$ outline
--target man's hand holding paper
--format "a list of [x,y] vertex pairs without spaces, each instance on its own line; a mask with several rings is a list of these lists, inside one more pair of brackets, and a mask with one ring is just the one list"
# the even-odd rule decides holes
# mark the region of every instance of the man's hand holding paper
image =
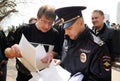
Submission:
[[40,60],[44,63],[48,63],[48,64],[52,61],[53,57],[53,53],[52,55],[53,52],[48,52],[46,56]]
[[7,48],[5,51],[6,56],[10,58],[19,57],[20,58],[21,56],[22,58],[21,53],[19,49],[19,45],[17,44],[13,45],[11,48]]
[[19,46],[22,56],[22,58],[18,58],[21,62],[21,64],[22,62],[24,66],[32,72],[34,72],[45,68],[48,67],[49,63],[52,59],[53,57],[49,54],[47,54],[45,50],[44,45],[40,44],[39,44],[35,47],[29,42],[27,40],[24,36],[23,34],[20,42],[19,45]]

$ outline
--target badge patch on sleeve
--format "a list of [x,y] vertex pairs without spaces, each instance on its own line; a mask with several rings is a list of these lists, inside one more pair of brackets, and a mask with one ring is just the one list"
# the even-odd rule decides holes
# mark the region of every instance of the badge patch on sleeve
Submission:
[[111,67],[111,58],[108,56],[103,56],[102,59],[103,67],[106,71],[110,71]]
[[87,59],[87,57],[85,53],[81,53],[80,56],[80,61],[83,63],[85,63]]

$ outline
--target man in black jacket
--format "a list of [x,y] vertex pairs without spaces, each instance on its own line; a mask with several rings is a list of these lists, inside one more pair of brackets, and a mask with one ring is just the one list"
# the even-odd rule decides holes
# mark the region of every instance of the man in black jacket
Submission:
[[[72,77],[70,80],[71,81],[71,79],[74,81],[110,81],[111,79],[111,66],[110,62],[111,60],[109,54],[109,52],[106,46],[106,44],[104,44],[104,42],[93,34],[86,24],[84,24],[84,20],[82,14],[82,10],[83,10],[87,7],[81,6],[69,6],[71,7],[66,7],[60,8],[55,11],[58,16],[61,20],[61,21],[64,25],[63,28],[65,31],[65,35],[67,35],[67,43],[66,43],[68,47],[67,48],[66,55],[63,60],[62,58],[61,66],[70,72]],[[77,78],[79,79],[76,79]]]
[[[9,58],[20,57],[18,58],[22,57],[21,54],[21,52],[19,48],[18,44],[21,38],[21,37],[23,33],[26,38],[30,43],[35,45],[36,44],[41,44],[45,45],[45,49],[48,54],[41,60],[40,61],[44,63],[50,63],[53,58],[54,57],[58,54],[59,54],[61,47],[60,49],[59,40],[59,35],[58,31],[54,28],[52,26],[56,17],[55,10],[56,9],[52,6],[48,5],[44,5],[40,7],[37,14],[37,22],[33,24],[28,24],[24,26],[22,26],[15,31],[13,35],[14,40],[12,42],[13,46],[12,44],[11,48],[7,48],[5,51],[5,55]],[[27,81],[31,78],[32,78],[30,71],[17,59],[17,61],[16,65],[18,73],[16,81]],[[54,46],[54,49],[52,51],[48,52],[49,48],[48,45],[50,45]],[[29,51],[28,49],[27,51]]]
[[104,14],[105,13],[101,10],[94,10],[92,13],[92,21],[93,25],[92,29],[95,35],[100,37],[107,45],[107,46],[109,49],[112,61],[113,62],[118,60],[119,58],[120,60],[120,49],[119,51],[120,47],[120,30],[115,29],[108,27],[107,26],[104,22],[104,17],[105,19]]

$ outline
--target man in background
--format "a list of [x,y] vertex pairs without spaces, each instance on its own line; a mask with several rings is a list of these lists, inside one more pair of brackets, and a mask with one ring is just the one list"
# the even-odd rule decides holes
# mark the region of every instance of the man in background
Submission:
[[119,51],[120,47],[120,30],[115,29],[108,27],[107,26],[104,21],[105,16],[104,18],[104,12],[101,10],[95,10],[92,12],[92,16],[91,17],[93,26],[92,29],[95,35],[100,37],[107,45],[107,46],[109,49],[110,54],[112,59],[112,62],[117,61],[117,59],[120,59],[120,49]]
[[32,16],[29,20],[29,24],[33,24],[37,22],[37,18],[33,17]]
[[6,81],[7,69],[7,65],[8,59],[5,55],[4,53],[5,47],[6,49],[8,45],[7,44],[6,36],[5,35],[3,31],[4,30],[0,30],[0,81]]

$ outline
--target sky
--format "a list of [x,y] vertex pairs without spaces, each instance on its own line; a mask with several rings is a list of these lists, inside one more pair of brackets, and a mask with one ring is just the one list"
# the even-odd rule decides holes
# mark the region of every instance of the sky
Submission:
[[82,11],[84,19],[86,24],[91,27],[92,26],[91,19],[91,14],[93,10],[98,9],[102,10],[105,14],[109,14],[110,18],[109,18],[111,23],[113,22],[117,23],[117,5],[119,1],[120,3],[120,0],[24,0],[26,1],[30,1],[26,4],[24,4],[17,2],[18,3],[19,3],[16,8],[18,11],[19,9],[19,13],[13,14],[7,18],[6,18],[4,22],[1,22],[1,25],[5,27],[7,27],[13,25],[17,26],[18,25],[24,23],[28,23],[29,18],[32,17],[36,17],[37,12],[40,6],[46,4],[54,5],[56,8],[56,9],[61,7],[70,6],[85,6],[88,8]]

